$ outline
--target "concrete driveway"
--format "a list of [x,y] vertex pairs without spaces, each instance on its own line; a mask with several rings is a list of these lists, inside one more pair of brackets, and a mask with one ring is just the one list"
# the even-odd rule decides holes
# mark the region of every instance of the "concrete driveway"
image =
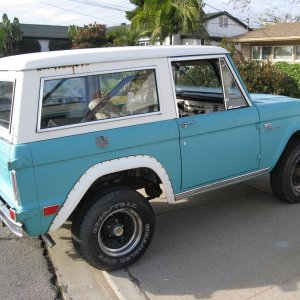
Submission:
[[86,264],[73,250],[68,223],[52,235],[58,245],[51,250],[53,261],[66,299],[200,299],[300,299],[300,205],[289,205],[281,202],[271,195],[267,177],[263,177],[258,180],[241,184],[224,189],[201,195],[191,200],[174,205],[168,205],[161,199],[153,203],[156,214],[156,230],[154,238],[148,250],[139,261],[127,269],[108,273],[96,270]]

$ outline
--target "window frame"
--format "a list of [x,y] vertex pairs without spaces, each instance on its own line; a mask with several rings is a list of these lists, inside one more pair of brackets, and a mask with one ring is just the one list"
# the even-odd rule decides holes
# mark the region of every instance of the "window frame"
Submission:
[[228,28],[229,26],[229,18],[228,17],[224,17],[223,20],[223,26],[224,28]]
[[224,19],[221,15],[219,18],[219,27],[222,28],[224,27]]
[[[256,61],[260,60],[265,61],[269,60],[273,60],[274,52],[274,46],[270,45],[252,45],[251,48],[251,56],[252,60],[256,60]],[[269,59],[265,59],[262,57],[263,53],[263,48],[266,48],[269,47],[271,48],[271,57]],[[260,57],[258,58],[254,58],[253,55],[253,50],[255,47],[260,48]]]
[[0,126],[0,136],[3,137],[8,140],[12,133],[12,126],[14,109],[15,95],[17,80],[16,78],[12,78],[8,76],[0,76],[0,81],[5,82],[9,82],[13,83],[12,96],[10,109],[10,113],[9,124],[8,128],[6,128],[2,126]]
[[[226,63],[225,59],[219,58],[219,65],[221,77],[222,84],[223,96],[225,111],[242,108],[247,107],[249,107],[249,105],[246,99],[243,94],[241,89],[238,85],[233,73],[230,69],[227,62]],[[223,60],[227,68],[229,73],[231,74],[232,78],[237,85],[237,87],[241,93],[241,94],[245,101],[246,106],[238,106],[230,108],[228,108],[228,103],[230,99],[226,97],[227,92],[225,89],[225,84],[224,71],[221,65],[221,61]]]
[[[251,48],[251,59],[257,61],[266,61],[268,60],[276,62],[285,61],[287,62],[300,61],[300,56],[299,59],[296,59],[296,53],[297,47],[300,47],[300,45],[252,45]],[[275,48],[279,48],[277,47],[291,47],[292,49],[292,54],[290,59],[275,59],[274,56],[275,52]],[[271,49],[271,57],[268,59],[264,59],[262,56],[263,51],[261,50],[265,47],[270,47]],[[255,47],[260,48],[260,57],[258,58],[254,58],[253,55],[253,51]]]
[[299,54],[299,58],[297,58],[297,49],[298,47],[300,51],[300,45],[295,45],[295,55],[294,60],[298,62],[300,61],[300,52]]
[[[129,68],[119,69],[107,70],[100,72],[90,72],[78,73],[70,75],[56,76],[42,77],[40,80],[40,86],[38,108],[38,114],[36,132],[40,133],[52,131],[62,130],[79,127],[88,126],[96,124],[122,121],[122,120],[146,117],[157,115],[161,115],[163,112],[161,103],[160,98],[160,85],[158,79],[158,69],[157,65],[153,65],[149,66],[145,66]],[[86,122],[60,126],[47,128],[41,128],[43,102],[44,82],[50,80],[59,80],[71,78],[75,78],[102,75],[116,73],[135,71],[141,71],[144,70],[153,70],[155,75],[155,79],[157,96],[159,111],[153,112],[119,117],[93,120]]]
[[[290,62],[293,61],[294,50],[294,46],[292,45],[273,45],[275,46],[271,46],[273,47],[272,56],[273,56],[272,59],[273,61],[278,62],[282,61],[286,61]],[[279,48],[280,47],[290,47],[292,51],[291,54],[291,58],[289,59],[276,59],[275,56],[275,48]]]
[[[248,107],[252,107],[253,105],[249,97],[240,81],[240,80],[227,56],[228,55],[205,55],[203,56],[192,56],[176,57],[170,58],[168,59],[169,67],[169,72],[172,80],[171,80],[174,103],[175,103],[177,118],[180,118],[179,114],[179,110],[177,105],[176,94],[176,89],[174,79],[173,81],[172,63],[178,61],[186,61],[201,60],[218,59],[220,64],[220,62],[222,58],[225,62],[229,70],[239,89],[246,102],[247,106],[244,106],[240,108]],[[228,111],[227,107],[225,103],[225,97],[223,79],[222,80],[222,88],[223,98],[225,109],[225,111]],[[228,110],[232,110],[234,109],[230,109]],[[222,73],[221,76],[223,76]]]
[[[262,46],[251,46],[251,54],[252,60],[261,60],[262,58]],[[260,49],[260,53],[259,58],[254,58],[253,51],[254,53],[254,48],[259,48]]]

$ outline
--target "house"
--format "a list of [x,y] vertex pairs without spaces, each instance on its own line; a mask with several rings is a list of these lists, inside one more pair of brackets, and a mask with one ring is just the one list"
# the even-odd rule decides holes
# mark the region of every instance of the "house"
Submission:
[[293,63],[300,63],[300,21],[295,23],[280,23],[272,25],[244,34],[236,36],[232,39],[235,43],[239,43],[241,47],[241,50],[245,57],[250,59],[263,61],[268,60],[276,62],[277,61],[285,61]]
[[[192,34],[174,34],[172,44],[175,45],[202,45],[206,44],[213,45],[218,45],[224,37],[229,38],[238,35],[246,33],[250,30],[248,26],[227,12],[225,11],[221,11],[223,12],[211,13],[206,14],[205,22],[206,21],[205,27],[209,36],[208,39],[204,39],[202,35]],[[139,40],[139,45],[149,45],[150,39],[146,37]],[[167,38],[164,43],[164,45],[169,45],[171,39]]]
[[188,45],[193,45],[208,44],[218,46],[224,37],[229,38],[238,35],[246,33],[250,30],[248,26],[227,12],[225,11],[221,11],[223,12],[211,13],[206,14],[206,25],[205,25],[208,35],[209,35],[208,40],[205,41],[199,37],[191,35],[187,35],[181,34],[181,44]]
[[32,46],[33,42],[39,46],[41,51],[50,51],[50,41],[58,43],[60,42],[64,43],[68,43],[68,27],[66,26],[41,25],[35,24],[20,24],[21,29],[22,33],[22,38],[21,51],[26,52],[28,47]]

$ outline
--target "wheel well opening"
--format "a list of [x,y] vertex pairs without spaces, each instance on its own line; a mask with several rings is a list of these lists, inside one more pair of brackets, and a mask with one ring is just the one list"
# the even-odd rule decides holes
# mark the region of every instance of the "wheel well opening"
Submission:
[[160,186],[162,182],[160,178],[152,169],[148,168],[136,168],[132,169],[111,173],[98,178],[91,186],[85,195],[90,195],[90,194],[100,190],[108,188],[112,186],[125,186],[130,187],[135,190],[143,189],[148,197],[147,199],[150,200],[158,197],[162,194],[162,190]]
[[297,139],[298,141],[300,138],[300,131],[298,131],[294,133],[291,137],[289,141],[290,142],[293,140]]

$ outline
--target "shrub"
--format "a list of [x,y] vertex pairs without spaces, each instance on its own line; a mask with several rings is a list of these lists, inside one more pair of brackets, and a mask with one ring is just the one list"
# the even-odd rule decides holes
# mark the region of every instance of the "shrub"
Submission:
[[39,52],[41,51],[41,47],[38,41],[39,40],[33,39],[22,39],[21,43],[20,44],[20,48],[18,53],[20,54],[31,53]]
[[50,40],[49,47],[50,51],[62,50],[66,50],[71,49],[71,42],[68,40]]
[[90,24],[78,29],[74,34],[72,41],[72,48],[87,48],[102,47],[105,45],[106,41],[106,25],[102,24],[99,24],[95,22],[95,23]]
[[250,93],[261,93],[283,95],[294,97],[300,97],[300,90],[296,80],[292,77],[285,73],[281,71],[273,64],[269,61],[265,62],[259,62],[246,59],[242,56],[238,56],[235,60],[236,65]]
[[297,82],[298,88],[300,91],[300,64],[290,64],[286,62],[279,62],[275,64],[275,67],[281,72],[287,75],[292,78]]

